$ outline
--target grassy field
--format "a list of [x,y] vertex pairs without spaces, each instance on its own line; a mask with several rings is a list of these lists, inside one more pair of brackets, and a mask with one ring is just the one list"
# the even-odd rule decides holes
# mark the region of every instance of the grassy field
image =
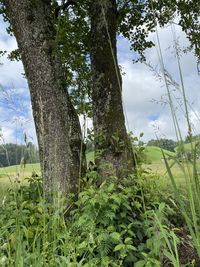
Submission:
[[[196,140],[190,143],[183,144],[183,149],[187,154],[187,152],[191,152],[195,147],[199,150],[200,144],[200,140]],[[175,149],[175,151],[178,151],[179,149],[178,145]]]
[[[170,160],[169,163],[171,171],[176,181],[179,186],[184,186],[186,182],[186,178],[188,180],[192,175],[192,165],[189,163],[181,163],[181,167],[176,163],[173,162],[175,161]],[[166,169],[165,163],[161,161],[155,161],[150,164],[146,165],[145,168],[150,171],[151,171],[159,176],[160,176],[160,180],[162,181],[163,185],[167,186],[171,186],[171,181]],[[198,160],[197,165],[200,170],[200,161],[199,162]],[[184,173],[182,168],[184,167],[186,175]]]
[[[38,163],[35,164],[26,164],[26,166],[17,165],[6,167],[1,167],[0,170],[0,199],[4,196],[7,189],[11,186],[15,184],[19,181],[23,183],[26,182],[26,178],[30,177],[34,171],[36,173],[39,175],[41,174],[40,168],[40,164]],[[94,157],[94,152],[89,152],[87,155],[87,161],[93,161]]]
[[[144,152],[147,158],[147,161],[152,162],[157,161],[161,161],[163,157],[161,149],[159,147],[151,146],[146,146],[145,150]],[[94,157],[94,152],[92,151],[87,154],[87,159],[88,163],[89,161],[93,161]],[[168,159],[169,156],[175,156],[175,152],[167,151],[168,150],[163,150],[163,151]]]
[[4,167],[0,168],[0,198],[4,195],[9,186],[16,184],[19,181],[24,182],[26,178],[31,176],[33,172],[37,172],[35,173],[40,174],[40,164],[38,163],[36,164],[28,164],[24,167],[20,166],[21,165],[16,165],[8,167]]
[[[154,162],[154,161],[158,161],[162,160],[163,156],[161,149],[159,147],[151,146],[147,146],[144,151],[147,157],[147,161]],[[175,153],[170,151],[164,150],[163,151],[166,157],[171,156],[175,156]]]
[[[146,164],[145,167],[147,170],[151,171],[159,176],[162,183],[165,187],[171,186],[171,181],[169,176],[167,172],[165,162],[164,163],[162,152],[160,148],[152,146],[147,146],[145,149],[145,153],[147,157],[147,162],[150,162],[150,164]],[[173,159],[168,160],[168,162],[172,173],[175,178],[176,181],[179,186],[185,186],[185,185],[192,175],[193,167],[188,161],[179,163],[174,161]],[[165,153],[166,158],[173,158],[176,154],[176,153],[165,150],[162,151]],[[190,144],[185,144],[185,151],[189,150],[191,148]],[[197,160],[197,169],[200,170],[200,160]]]
[[[0,196],[3,196],[10,185],[15,183],[20,180],[22,182],[26,181],[25,178],[30,177],[33,172],[35,172],[40,175],[40,167],[39,163],[37,164],[28,164],[24,167],[19,165],[2,168],[0,168]],[[145,153],[147,157],[147,162],[151,163],[144,166],[146,169],[155,173],[159,176],[161,181],[166,186],[170,185],[170,180],[166,170],[165,164],[162,158],[163,158],[162,153],[160,148],[152,146],[145,147]],[[176,179],[179,184],[185,184],[183,172],[178,164],[174,164],[173,160],[169,160],[172,172]],[[94,152],[89,152],[87,155],[87,161],[93,161],[94,157]],[[164,150],[166,157],[175,155],[175,153],[168,151]],[[191,171],[191,167],[187,168],[187,166],[184,167]],[[199,170],[200,168],[200,162],[198,162]]]

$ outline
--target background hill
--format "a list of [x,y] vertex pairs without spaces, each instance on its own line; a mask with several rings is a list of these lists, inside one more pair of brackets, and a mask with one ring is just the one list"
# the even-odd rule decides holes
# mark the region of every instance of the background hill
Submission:
[[[147,161],[147,162],[160,161],[163,157],[162,153],[161,148],[154,146],[146,146],[145,150],[144,151],[145,154],[147,158],[146,157]],[[175,156],[176,154],[177,153],[173,152],[163,149],[164,154],[165,152],[166,157],[171,156]]]

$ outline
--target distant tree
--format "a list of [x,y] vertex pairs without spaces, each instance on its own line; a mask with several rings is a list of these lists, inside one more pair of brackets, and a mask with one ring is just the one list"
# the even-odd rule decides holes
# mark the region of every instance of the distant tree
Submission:
[[0,167],[4,167],[9,166],[16,165],[20,164],[22,160],[27,163],[39,163],[39,152],[35,146],[35,145],[30,142],[26,145],[19,145],[11,143],[4,144],[0,145]]
[[157,140],[153,139],[149,141],[148,141],[147,145],[150,146],[156,146],[161,148],[164,149],[174,152],[175,150],[176,145],[177,147],[177,142],[173,141],[175,140],[167,139],[161,139]]

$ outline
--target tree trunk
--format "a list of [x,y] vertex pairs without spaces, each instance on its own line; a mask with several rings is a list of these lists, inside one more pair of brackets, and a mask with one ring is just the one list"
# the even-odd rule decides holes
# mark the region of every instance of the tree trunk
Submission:
[[105,0],[101,1],[97,0],[93,0],[91,3],[90,15],[91,19],[91,60],[93,75],[93,90],[92,94],[93,106],[93,117],[95,141],[95,152],[96,164],[103,179],[111,175],[115,175],[119,178],[125,177],[128,174],[133,171],[135,164],[132,148],[126,131],[122,100],[122,81],[117,60],[116,36],[117,28],[117,8],[115,0]]
[[[56,31],[54,21],[54,12],[49,0],[5,0],[4,2],[8,16],[17,40],[30,90],[34,120],[38,139],[45,193],[55,193],[60,192],[64,194],[70,192],[77,192],[77,188],[80,168],[81,131],[78,117],[74,108],[71,103],[65,84],[64,73],[61,62],[56,52]],[[83,155],[83,163],[85,158]]]

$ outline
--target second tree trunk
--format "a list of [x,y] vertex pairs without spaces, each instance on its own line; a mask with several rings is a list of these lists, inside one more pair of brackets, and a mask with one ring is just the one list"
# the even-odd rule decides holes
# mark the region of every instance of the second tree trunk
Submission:
[[128,137],[125,125],[125,121],[122,102],[122,82],[117,60],[116,36],[117,28],[117,10],[116,1],[112,0],[98,1],[100,0],[94,0],[91,4],[90,19],[91,17],[91,60],[93,75],[93,90],[92,94],[93,106],[93,117],[95,141],[95,158],[99,173],[103,180],[112,175],[116,176],[120,178],[127,176],[134,169],[135,162],[130,141]]

